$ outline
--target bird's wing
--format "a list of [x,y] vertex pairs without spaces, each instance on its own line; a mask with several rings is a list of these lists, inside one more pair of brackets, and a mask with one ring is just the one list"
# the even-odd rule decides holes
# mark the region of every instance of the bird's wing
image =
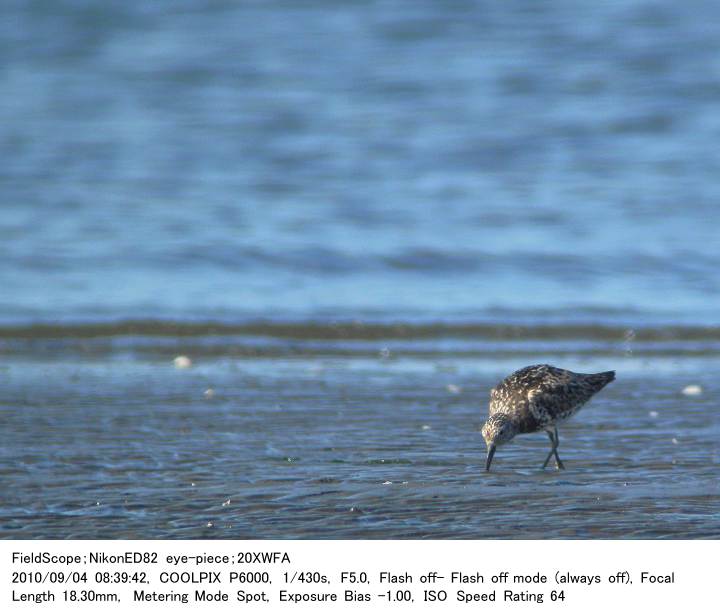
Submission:
[[581,381],[572,379],[570,374],[558,375],[551,381],[545,382],[541,385],[528,391],[528,401],[531,407],[552,409],[556,412],[562,412],[570,410],[584,403],[591,397],[593,392]]

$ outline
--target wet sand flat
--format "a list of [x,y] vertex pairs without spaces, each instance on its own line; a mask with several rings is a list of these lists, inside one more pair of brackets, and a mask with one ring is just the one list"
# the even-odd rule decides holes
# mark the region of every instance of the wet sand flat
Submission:
[[[382,339],[371,325],[347,339],[316,324],[319,331],[298,325],[292,339],[280,328],[264,340],[227,338],[223,335],[77,337],[77,331],[51,339],[4,338],[13,359],[2,364],[0,466],[4,488],[0,511],[3,538],[671,538],[720,537],[720,429],[717,384],[710,377],[720,366],[720,354],[714,341],[692,344],[686,340],[645,341],[641,330],[629,351],[626,341],[603,338],[548,340],[531,329],[524,332],[526,342],[501,342],[480,336],[454,341],[440,329],[417,338],[410,333]],[[618,377],[560,430],[566,471],[539,470],[548,448],[545,434],[523,435],[498,451],[491,474],[483,472],[485,449],[479,429],[485,418],[490,387],[516,367],[545,360],[580,371],[615,369]],[[180,370],[172,360],[185,353],[193,362]],[[316,337],[298,340],[301,329]]]

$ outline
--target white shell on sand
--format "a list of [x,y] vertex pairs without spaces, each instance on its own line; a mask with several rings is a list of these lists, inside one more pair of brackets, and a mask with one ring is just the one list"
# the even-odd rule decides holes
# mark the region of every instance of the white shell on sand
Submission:
[[185,356],[177,356],[173,361],[174,365],[176,369],[187,369],[192,366],[192,362],[189,357]]
[[703,391],[701,385],[689,385],[684,387],[682,391],[683,395],[692,396],[700,395]]

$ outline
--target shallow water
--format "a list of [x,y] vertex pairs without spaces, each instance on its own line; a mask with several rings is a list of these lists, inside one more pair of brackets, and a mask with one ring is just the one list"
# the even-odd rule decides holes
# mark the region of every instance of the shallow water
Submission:
[[[0,531],[1,537],[226,537],[720,537],[720,407],[719,148],[716,7],[713,2],[475,2],[205,1],[173,3],[173,11],[138,0],[28,2],[9,0],[0,3],[0,386]],[[580,371],[617,370],[617,379],[560,432],[567,472],[539,471],[548,443],[545,435],[522,436],[498,453],[491,474],[483,473],[484,447],[480,434],[489,390],[500,378],[525,365],[545,362]],[[172,359],[185,354],[193,364],[176,370]],[[681,393],[688,384],[702,386],[696,397]]]

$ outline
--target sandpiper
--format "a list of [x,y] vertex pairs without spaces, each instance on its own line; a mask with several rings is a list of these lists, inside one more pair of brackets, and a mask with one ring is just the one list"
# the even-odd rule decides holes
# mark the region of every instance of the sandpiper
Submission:
[[551,442],[551,448],[542,467],[544,469],[554,454],[557,469],[565,469],[557,451],[559,444],[557,424],[571,417],[595,394],[615,378],[615,371],[587,374],[577,373],[547,365],[533,365],[514,372],[491,390],[488,419],[481,430],[488,449],[485,471],[489,471],[496,447],[510,441],[516,434],[529,433],[545,430],[548,434]]

